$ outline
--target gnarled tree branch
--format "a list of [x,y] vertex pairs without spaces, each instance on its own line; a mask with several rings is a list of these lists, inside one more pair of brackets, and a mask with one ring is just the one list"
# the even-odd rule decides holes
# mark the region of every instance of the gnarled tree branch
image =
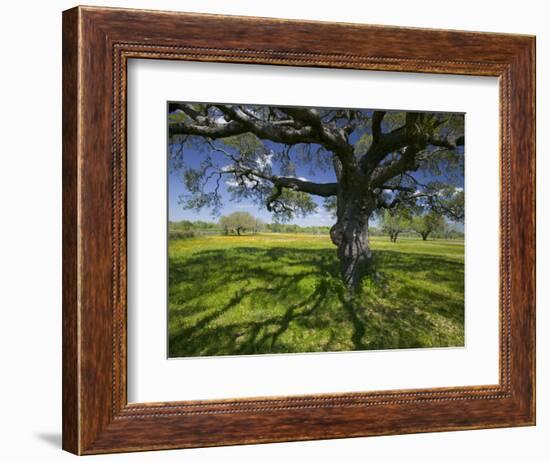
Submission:
[[315,109],[292,108],[282,107],[278,109],[290,118],[275,122],[271,120],[266,121],[254,116],[239,106],[218,104],[213,106],[224,115],[224,122],[212,122],[211,118],[199,113],[189,104],[178,103],[177,108],[188,115],[193,121],[172,122],[169,127],[169,136],[180,135],[194,135],[203,136],[213,139],[219,139],[249,132],[255,134],[258,138],[288,145],[305,144],[319,144],[339,157],[342,163],[350,169],[354,167],[355,161],[353,154],[353,146],[347,142],[347,135],[343,130],[323,124],[319,114]]

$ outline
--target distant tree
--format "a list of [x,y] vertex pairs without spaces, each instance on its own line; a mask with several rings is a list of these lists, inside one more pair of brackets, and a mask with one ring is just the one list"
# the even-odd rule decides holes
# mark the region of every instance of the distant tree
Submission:
[[[384,230],[380,227],[376,226],[371,226],[369,229],[370,235],[379,237],[385,235],[385,234]],[[381,227],[381,224],[380,225]]]
[[425,242],[430,234],[438,233],[443,231],[445,227],[445,223],[444,219],[442,215],[433,210],[429,212],[422,215],[416,216],[412,219],[411,228],[420,235]]
[[235,232],[240,236],[242,232],[250,231],[256,229],[256,219],[250,213],[244,212],[234,212],[229,215],[221,217],[219,222],[220,226],[224,229],[224,233],[227,234],[231,231]]
[[437,234],[446,239],[463,239],[465,234],[461,231],[457,229],[455,225],[449,223],[445,223],[443,227]]
[[409,229],[411,225],[412,215],[410,208],[400,207],[394,207],[396,208],[384,210],[382,217],[382,231],[386,233],[390,236],[390,240],[394,243],[396,243],[399,234]]
[[254,218],[254,225],[253,232],[255,233],[262,232],[266,227],[265,223],[260,219],[258,218]]
[[186,220],[182,220],[182,221],[175,222],[171,222],[170,225],[173,229],[184,231],[193,229],[193,223],[190,221]]

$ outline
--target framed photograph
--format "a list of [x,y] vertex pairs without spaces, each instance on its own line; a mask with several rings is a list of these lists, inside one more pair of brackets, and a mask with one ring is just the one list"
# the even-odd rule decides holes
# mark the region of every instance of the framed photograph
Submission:
[[535,421],[535,38],[528,36],[88,7],[76,7],[63,13],[63,449],[76,454],[86,454],[533,425]]

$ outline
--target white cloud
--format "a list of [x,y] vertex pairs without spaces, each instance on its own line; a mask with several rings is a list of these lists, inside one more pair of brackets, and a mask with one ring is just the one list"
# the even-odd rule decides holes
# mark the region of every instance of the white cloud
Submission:
[[304,177],[290,176],[281,176],[282,178],[297,179],[303,181],[310,181],[309,179]]
[[272,165],[273,156],[273,152],[264,156],[261,156],[256,159],[256,163],[259,169],[262,170]]
[[242,179],[242,183],[241,181],[237,182],[236,180],[232,178],[225,181],[226,185],[232,187],[237,187],[242,186],[243,182],[245,187],[250,188],[256,185],[257,183],[256,181],[248,179],[248,178],[243,176]]

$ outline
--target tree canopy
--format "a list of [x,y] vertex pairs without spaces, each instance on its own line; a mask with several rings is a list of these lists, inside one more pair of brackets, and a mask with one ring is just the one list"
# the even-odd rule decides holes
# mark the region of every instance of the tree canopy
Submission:
[[[463,219],[460,187],[453,185],[462,181],[464,132],[462,114],[399,112],[189,103],[171,103],[169,119],[170,142],[180,148],[171,149],[171,167],[183,170],[185,185],[189,192],[182,203],[189,209],[211,208],[215,211],[222,209],[221,182],[227,183],[233,200],[248,198],[264,206],[278,219],[286,220],[315,211],[318,206],[310,197],[336,198],[340,182],[349,170],[361,173],[369,187],[379,195],[375,208],[390,208],[401,202],[414,202],[435,208],[452,219]],[[295,175],[299,161],[311,164],[314,169],[334,169],[335,182],[319,183]],[[183,159],[185,147],[201,152],[202,160],[198,166],[188,166]],[[428,179],[422,182],[421,175]]]
[[257,232],[264,225],[261,221],[247,212],[234,212],[226,216],[221,216],[219,224],[224,229],[225,233],[234,232],[241,236],[241,232],[252,231]]
[[382,212],[382,231],[386,233],[390,236],[390,240],[395,243],[400,233],[404,232],[410,228],[413,219],[411,209],[402,206],[398,206],[391,209],[387,209]]
[[443,232],[445,225],[445,221],[442,215],[438,213],[434,210],[428,212],[418,216],[414,217],[411,222],[413,230],[420,234],[423,240],[427,240],[429,235],[438,232]]

